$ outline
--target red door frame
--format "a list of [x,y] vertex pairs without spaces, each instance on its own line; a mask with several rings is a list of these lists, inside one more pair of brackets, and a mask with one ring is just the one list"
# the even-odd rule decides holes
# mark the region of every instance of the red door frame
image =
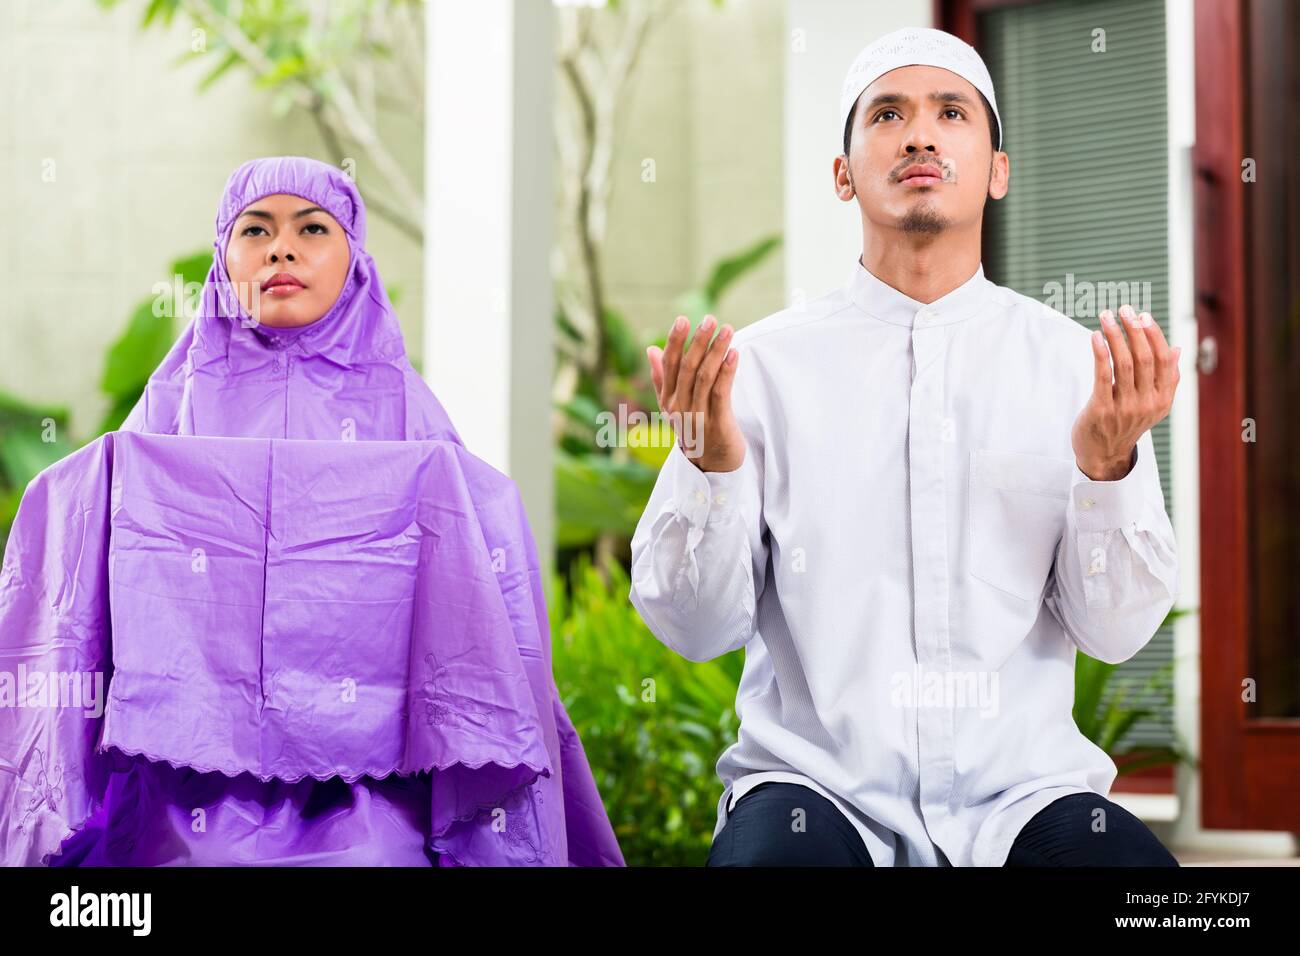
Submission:
[[1195,7],[1196,143],[1193,151],[1195,195],[1195,306],[1201,343],[1213,338],[1217,354],[1217,367],[1199,375],[1201,543],[1201,824],[1207,828],[1255,829],[1300,831],[1300,800],[1296,800],[1300,770],[1300,720],[1253,718],[1243,694],[1243,681],[1251,675],[1249,638],[1251,634],[1249,525],[1247,457],[1250,445],[1242,439],[1242,420],[1247,417],[1247,227],[1241,167],[1244,157],[1256,155],[1246,138],[1246,60],[1249,6],[1244,0],[1197,0]]

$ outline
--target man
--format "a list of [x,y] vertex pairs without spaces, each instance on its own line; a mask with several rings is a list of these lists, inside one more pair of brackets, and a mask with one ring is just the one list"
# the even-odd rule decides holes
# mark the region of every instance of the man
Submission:
[[975,49],[942,31],[914,29],[887,35],[858,55],[843,90],[845,153],[834,160],[835,192],[860,208],[864,246],[844,288],[733,332],[706,316],[685,349],[690,323],[679,316],[663,350],[648,350],[658,401],[680,432],[632,541],[632,602],[660,641],[698,662],[744,647],[745,665],[737,697],[740,733],[716,765],[723,784],[710,865],[814,864],[891,866],[1093,864],[1178,865],[1140,821],[1106,798],[1117,771],[1110,757],[1081,734],[1071,717],[1076,649],[1109,663],[1130,659],[1155,633],[1177,594],[1175,544],[1162,497],[1149,429],[1168,413],[1178,378],[1177,357],[1150,316],[1125,306],[1093,335],[1067,316],[985,279],[979,257],[984,200],[1006,194],[1010,172],[991,79]]

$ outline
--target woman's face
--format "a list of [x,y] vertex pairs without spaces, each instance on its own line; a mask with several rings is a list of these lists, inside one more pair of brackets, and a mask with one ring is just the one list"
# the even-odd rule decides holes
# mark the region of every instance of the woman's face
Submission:
[[320,319],[335,303],[345,282],[351,252],[345,231],[330,214],[305,198],[289,194],[276,194],[259,199],[244,209],[233,225],[225,255],[226,268],[242,306],[260,324],[285,328],[305,326]]

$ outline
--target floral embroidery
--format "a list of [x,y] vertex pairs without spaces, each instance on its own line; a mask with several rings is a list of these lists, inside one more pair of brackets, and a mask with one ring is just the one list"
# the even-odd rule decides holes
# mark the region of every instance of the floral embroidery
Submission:
[[[429,668],[429,679],[421,686],[426,698],[427,722],[432,725],[443,725],[456,719],[481,727],[487,726],[494,709],[470,698],[444,690],[440,685],[447,679],[449,672],[446,666],[440,664],[435,654],[431,653],[424,656]],[[487,712],[482,711],[482,707],[488,707]]]
[[[58,803],[64,796],[63,784],[65,776],[62,764],[55,764],[52,768],[47,766],[45,753],[36,748],[38,771],[33,785],[35,792],[17,828],[21,832],[28,831],[28,824],[38,813],[43,805],[56,815],[60,813]],[[76,778],[76,773],[68,773],[65,778],[69,780]]]
[[[545,863],[549,858],[549,854],[543,852],[533,840],[533,836],[540,833],[538,805],[542,804],[542,794],[539,786],[531,785],[526,788],[522,794],[516,794],[513,802],[516,808],[506,809],[506,824],[503,835],[510,847],[519,852],[525,848],[532,853],[527,863]],[[527,806],[521,806],[525,801],[529,801]]]

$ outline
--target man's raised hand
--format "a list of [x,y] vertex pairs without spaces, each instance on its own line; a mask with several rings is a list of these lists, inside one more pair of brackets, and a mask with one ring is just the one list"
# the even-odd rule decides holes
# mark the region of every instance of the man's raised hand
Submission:
[[1092,480],[1118,480],[1128,474],[1138,438],[1168,414],[1179,379],[1178,359],[1181,349],[1170,348],[1158,324],[1145,312],[1137,314],[1127,303],[1119,311],[1125,327],[1121,328],[1109,309],[1101,313],[1102,331],[1093,333],[1094,392],[1073,426],[1072,444],[1080,470]]
[[713,316],[706,314],[683,354],[683,347],[690,332],[690,321],[684,316],[678,316],[668,335],[663,351],[652,345],[647,349],[652,379],[661,411],[668,418],[676,433],[679,446],[688,459],[704,472],[728,472],[740,467],[745,455],[745,441],[731,409],[731,392],[739,354],[729,346],[734,332],[730,325],[724,325],[710,343],[717,322]]

